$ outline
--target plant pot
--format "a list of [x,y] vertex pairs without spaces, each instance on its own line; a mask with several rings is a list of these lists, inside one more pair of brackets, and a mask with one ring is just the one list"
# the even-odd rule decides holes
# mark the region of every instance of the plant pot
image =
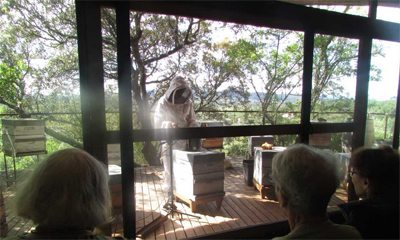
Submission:
[[244,179],[247,186],[253,186],[253,180],[254,164],[254,160],[252,159],[246,159],[248,160],[243,160],[243,169]]

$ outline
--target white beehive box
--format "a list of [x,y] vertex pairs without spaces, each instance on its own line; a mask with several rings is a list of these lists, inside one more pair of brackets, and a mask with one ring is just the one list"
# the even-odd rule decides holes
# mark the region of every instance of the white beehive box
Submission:
[[182,195],[189,197],[189,198],[194,195],[202,195],[220,192],[224,192],[224,172],[213,172],[215,173],[199,174],[195,175],[183,174],[175,174],[174,180],[174,190]]
[[274,146],[272,150],[264,150],[260,147],[255,147],[254,158],[254,167],[253,180],[255,180],[258,184],[263,185],[273,185],[272,178],[271,173],[272,175],[272,159],[276,153],[283,151],[286,148],[282,147],[275,147]]
[[7,134],[16,136],[17,135],[44,135],[45,131],[45,124],[44,120],[32,119],[2,119],[2,130],[3,134]]
[[11,156],[21,154],[27,154],[31,153],[34,154],[46,152],[46,143],[45,128],[45,124],[43,120],[31,119],[2,119],[2,132],[3,150],[5,154]]
[[174,170],[174,174],[181,174],[182,172],[189,173],[194,175],[198,174],[202,174],[212,172],[224,172],[224,165],[225,153],[221,152],[213,151],[206,151],[196,152],[177,150],[173,150],[173,158]]
[[22,135],[12,136],[7,136],[3,133],[3,150],[7,155],[11,155],[15,151],[16,154],[21,153],[37,152],[41,152],[45,151],[46,147],[46,140],[45,136],[41,135],[30,135],[26,136]]
[[173,165],[174,187],[175,192],[182,196],[192,199],[195,196],[212,194],[220,192],[224,192],[224,163],[225,153],[214,151],[190,152],[189,151],[173,150]]

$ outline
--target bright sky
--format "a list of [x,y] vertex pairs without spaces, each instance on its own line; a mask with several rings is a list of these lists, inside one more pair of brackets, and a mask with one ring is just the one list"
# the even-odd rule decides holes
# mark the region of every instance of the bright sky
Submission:
[[[386,100],[393,99],[397,94],[399,78],[400,62],[400,44],[391,42],[383,41],[375,41],[372,43],[382,45],[385,57],[375,57],[371,59],[371,63],[381,70],[381,81],[377,82],[371,81],[369,85],[369,98],[379,100]],[[377,13],[377,19],[400,23],[400,8],[379,7]],[[354,78],[354,81],[345,81],[348,83],[343,83],[348,93],[350,93],[350,96],[354,97],[356,84]]]
[[[397,94],[399,78],[400,62],[400,44],[386,41],[374,41],[375,44],[382,46],[385,57],[372,57],[371,63],[381,70],[381,79],[379,82],[371,81],[369,85],[369,98],[379,100],[388,100],[394,98]],[[400,23],[400,8],[378,7],[377,15],[377,19]],[[355,89],[356,81],[355,77],[351,79],[343,79],[342,84],[345,88],[345,92],[348,97],[355,98]],[[213,36],[213,40],[217,42],[226,39],[235,38],[229,30],[222,28]],[[362,10],[367,13],[367,8]]]

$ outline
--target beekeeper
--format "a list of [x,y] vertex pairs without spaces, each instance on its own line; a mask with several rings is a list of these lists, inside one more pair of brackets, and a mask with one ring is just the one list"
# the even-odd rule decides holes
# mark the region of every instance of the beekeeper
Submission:
[[[187,81],[182,76],[177,76],[172,80],[168,89],[164,95],[158,100],[155,110],[154,117],[154,128],[177,128],[198,127],[195,116],[192,98],[192,91]],[[171,184],[171,175],[170,168],[171,160],[169,152],[169,144],[162,142],[161,145],[161,155],[160,159],[164,167],[164,184],[163,189],[169,193],[172,193]],[[172,144],[172,149],[186,150],[186,140],[174,140]]]

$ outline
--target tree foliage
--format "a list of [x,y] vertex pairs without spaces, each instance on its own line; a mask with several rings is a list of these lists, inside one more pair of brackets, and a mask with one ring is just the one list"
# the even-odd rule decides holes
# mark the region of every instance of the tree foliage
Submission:
[[[135,128],[152,128],[152,114],[150,110],[168,86],[169,81],[178,74],[184,75],[190,82],[194,91],[195,108],[196,112],[212,110],[241,110],[253,108],[250,96],[255,93],[257,101],[257,108],[263,112],[263,124],[279,124],[298,121],[298,116],[284,115],[283,111],[299,111],[300,103],[290,99],[293,94],[298,94],[301,85],[303,58],[303,35],[297,32],[221,23],[183,17],[130,12],[130,37],[131,41],[133,110]],[[46,133],[55,138],[76,147],[82,147],[82,137],[79,92],[79,82],[75,6],[73,0],[40,0],[36,1],[22,0],[2,0],[0,4],[1,17],[0,56],[0,104],[7,106],[8,111],[17,113],[22,118],[33,112],[70,113],[45,115],[40,117],[47,121]],[[341,108],[351,109],[351,103],[345,100],[333,103],[319,101],[326,96],[341,96],[343,88],[338,81],[344,78],[354,76],[356,67],[353,62],[357,57],[357,41],[332,36],[316,35],[315,42],[312,103],[313,107],[334,109]],[[106,112],[118,112],[117,97],[116,29],[115,10],[105,8],[101,11],[106,105]],[[155,144],[147,142],[143,144],[143,155],[150,164],[157,164]],[[235,35],[217,43],[212,36],[221,29],[226,29]],[[118,129],[116,115],[107,114],[107,129]],[[223,119],[223,113],[200,114],[204,117]],[[373,67],[372,79],[379,79],[379,71]],[[379,47],[374,47],[373,54],[381,54]]]

